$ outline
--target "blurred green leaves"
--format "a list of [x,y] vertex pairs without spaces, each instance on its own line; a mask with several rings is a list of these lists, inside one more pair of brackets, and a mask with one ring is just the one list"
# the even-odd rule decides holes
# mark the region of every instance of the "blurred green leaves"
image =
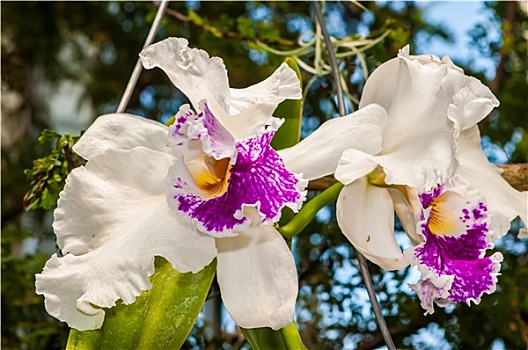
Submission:
[[30,189],[25,195],[23,200],[25,209],[29,211],[40,208],[47,210],[54,208],[59,197],[59,193],[64,186],[66,177],[71,170],[81,164],[82,159],[72,151],[72,147],[79,138],[79,136],[72,136],[68,134],[61,135],[54,131],[48,129],[44,129],[37,141],[42,145],[53,144],[49,154],[33,161],[33,168],[24,170],[24,173],[30,182]]

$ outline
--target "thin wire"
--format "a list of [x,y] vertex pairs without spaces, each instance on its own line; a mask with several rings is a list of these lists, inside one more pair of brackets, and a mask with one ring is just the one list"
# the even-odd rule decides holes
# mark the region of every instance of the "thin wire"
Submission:
[[373,310],[375,315],[383,337],[388,349],[392,350],[396,349],[395,345],[393,341],[389,330],[384,318],[372,284],[371,277],[368,268],[367,262],[364,256],[357,250],[357,255],[359,263],[360,270],[363,277],[366,288],[370,299],[372,304]]
[[[357,254],[360,271],[362,275],[372,306],[379,327],[388,349],[392,350],[396,349],[389,330],[382,314],[380,306],[376,296],[368,268],[367,262],[364,256],[357,250]],[[315,1],[313,4],[315,14],[318,22],[319,22],[328,52],[336,86],[339,114],[343,117],[345,114],[344,98],[336,56],[331,43],[330,37],[328,33],[320,7],[319,2]]]
[[334,80],[336,88],[336,94],[338,101],[338,110],[340,115],[343,116],[346,114],[344,101],[344,97],[343,90],[341,84],[341,79],[339,71],[335,52],[334,52],[330,37],[328,33],[319,3],[316,0],[313,4],[317,21],[319,22],[329,57],[332,70],[334,76]]
[[[141,60],[138,57],[138,59],[120,102],[116,112],[120,113],[124,112],[139,78],[142,68]],[[161,1],[161,2],[147,37],[144,44],[143,49],[151,44],[154,38],[161,20],[168,6],[169,0]]]

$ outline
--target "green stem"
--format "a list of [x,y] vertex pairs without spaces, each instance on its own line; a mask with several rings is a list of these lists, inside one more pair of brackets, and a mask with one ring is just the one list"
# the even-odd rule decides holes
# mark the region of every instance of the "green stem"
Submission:
[[285,237],[290,239],[301,232],[314,218],[317,212],[326,205],[336,200],[343,186],[341,183],[336,183],[312,199],[306,204],[302,208],[297,215],[296,214],[289,223],[279,228],[279,232]]
[[295,322],[292,322],[291,324],[285,327],[280,330],[282,337],[287,349],[307,349],[303,343]]
[[306,348],[303,343],[295,323],[293,321],[291,324],[277,331],[275,331],[270,328],[255,328],[251,329],[241,328],[244,335],[253,350],[267,350],[271,349],[278,350],[305,350]]

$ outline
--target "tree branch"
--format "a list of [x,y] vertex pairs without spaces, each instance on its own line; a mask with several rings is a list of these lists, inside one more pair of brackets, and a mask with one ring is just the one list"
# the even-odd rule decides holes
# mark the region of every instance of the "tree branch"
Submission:
[[[166,13],[182,22],[191,23],[209,33],[216,35],[220,34],[223,37],[231,38],[258,43],[260,42],[265,44],[272,45],[292,46],[297,46],[296,42],[291,40],[284,39],[278,40],[272,40],[264,38],[258,39],[251,37],[243,35],[240,33],[227,30],[204,23],[203,24],[197,23],[187,16],[174,9],[167,8]],[[154,6],[159,6],[158,2],[154,1]]]
[[[501,175],[509,184],[517,190],[522,191],[528,191],[528,163],[519,163],[517,164],[497,165],[497,167],[503,171]],[[329,187],[337,182],[333,176],[327,176],[322,178],[314,180],[309,182],[308,189],[311,190],[323,190]]]

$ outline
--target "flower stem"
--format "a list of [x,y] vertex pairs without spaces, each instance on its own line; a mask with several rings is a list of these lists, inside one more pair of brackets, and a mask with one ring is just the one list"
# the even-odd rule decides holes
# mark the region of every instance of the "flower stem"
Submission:
[[293,321],[291,324],[276,331],[266,327],[262,328],[254,328],[252,329],[240,328],[252,349],[257,350],[267,350],[271,349],[284,350],[305,350],[306,348],[303,343],[295,323]]
[[[381,312],[380,306],[376,296],[374,290],[368,269],[367,262],[363,255],[358,251],[357,253],[360,269],[372,306],[379,327],[387,347],[391,350],[395,349],[395,346],[384,318]],[[327,30],[320,6],[319,2],[315,1],[313,5],[314,10],[317,21],[321,27],[321,32],[322,32],[332,68],[336,87],[336,92],[338,103],[338,109],[341,116],[345,115],[344,97],[341,84],[341,78],[338,67],[336,56],[332,46],[331,40]]]
[[314,218],[317,212],[326,205],[336,200],[343,186],[342,184],[338,182],[310,200],[307,204],[305,204],[299,212],[293,218],[289,223],[279,228],[279,232],[285,237],[290,239],[301,232]]

